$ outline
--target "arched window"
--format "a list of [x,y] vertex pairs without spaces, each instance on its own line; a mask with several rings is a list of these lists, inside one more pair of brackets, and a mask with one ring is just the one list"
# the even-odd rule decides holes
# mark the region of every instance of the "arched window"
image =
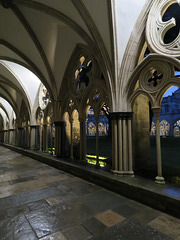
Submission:
[[174,137],[180,137],[180,120],[176,121],[176,123],[174,125]]
[[169,122],[165,121],[167,120],[162,120],[160,123],[160,136],[169,136],[169,132],[170,126]]

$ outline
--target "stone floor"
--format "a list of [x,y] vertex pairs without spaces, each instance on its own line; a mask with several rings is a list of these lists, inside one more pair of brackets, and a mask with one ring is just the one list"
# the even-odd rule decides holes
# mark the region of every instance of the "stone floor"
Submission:
[[69,174],[12,151],[0,146],[0,240],[33,240],[37,239],[46,240],[83,240],[87,239],[98,240],[167,240],[173,239],[180,240],[180,220],[112,192]]

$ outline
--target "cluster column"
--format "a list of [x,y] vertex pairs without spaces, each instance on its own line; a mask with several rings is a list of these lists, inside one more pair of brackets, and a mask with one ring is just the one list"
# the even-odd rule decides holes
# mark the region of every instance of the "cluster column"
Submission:
[[0,133],[0,142],[3,143],[4,143],[4,130],[1,130]]
[[29,148],[30,136],[30,132],[29,128],[28,123],[26,123],[25,130],[25,148]]
[[60,156],[64,156],[65,154],[65,122],[63,121],[57,121],[59,122],[54,122],[55,126],[55,154],[57,157]]
[[99,140],[98,131],[98,127],[99,113],[98,115],[96,114],[93,116],[95,117],[96,127],[96,167],[99,167],[100,166],[99,159]]
[[15,142],[15,129],[9,129],[9,144],[13,144],[14,146]]
[[30,149],[33,150],[38,150],[39,146],[39,140],[38,142],[39,138],[39,125],[31,125],[30,128]]
[[8,130],[4,130],[4,143],[8,143]]
[[79,119],[80,123],[80,161],[83,165],[84,164],[87,162],[86,157],[86,120],[83,118],[81,118]]
[[74,119],[70,118],[70,158],[73,159],[74,159],[73,152],[73,120]]
[[17,130],[17,146],[20,147],[24,147],[23,137],[24,131],[24,127],[18,127]]
[[43,150],[44,152],[48,152],[48,128],[47,124],[43,124]]
[[132,117],[133,113],[131,112],[114,112],[116,113],[111,113],[112,127],[112,164],[113,171],[115,174],[126,175],[134,175],[133,169],[132,152]]

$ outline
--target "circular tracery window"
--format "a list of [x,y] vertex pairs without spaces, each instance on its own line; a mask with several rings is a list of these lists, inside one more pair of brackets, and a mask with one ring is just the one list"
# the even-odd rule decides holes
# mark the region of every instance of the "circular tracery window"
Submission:
[[151,9],[148,19],[146,27],[146,37],[148,45],[148,46],[152,51],[165,55],[170,55],[176,57],[180,57],[180,6],[177,0],[163,0],[159,1],[156,1],[152,8]]
[[47,105],[50,100],[50,96],[49,93],[44,85],[42,85],[40,89],[39,96],[39,105],[42,110],[43,110],[45,109]]

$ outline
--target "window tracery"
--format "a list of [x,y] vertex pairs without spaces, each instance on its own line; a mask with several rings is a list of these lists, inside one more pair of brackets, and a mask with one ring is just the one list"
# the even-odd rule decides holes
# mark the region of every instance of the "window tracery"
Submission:
[[98,91],[97,89],[96,92],[93,97],[93,101],[97,102],[100,98],[101,96],[99,92]]
[[180,135],[180,120],[176,121],[176,123],[174,125],[174,135],[175,137],[179,137]]
[[155,88],[159,83],[159,79],[160,81],[163,77],[163,74],[158,74],[157,70],[156,70],[154,71],[153,72],[153,76],[152,77],[148,79],[148,81],[151,85],[151,82]]
[[49,93],[44,85],[42,85],[40,89],[39,96],[39,105],[42,110],[44,110],[50,101],[50,97]]
[[175,57],[180,57],[180,6],[178,1],[174,0],[164,0],[162,1],[156,1],[152,8],[151,9],[148,19],[146,27],[146,37],[148,45],[149,48],[155,52],[165,55],[171,55]]
[[175,23],[174,23],[175,25],[170,28],[164,35],[164,39],[163,40],[165,44],[171,43],[172,42],[178,37],[180,30],[180,5],[178,3],[174,3],[167,7],[167,8],[165,12],[162,17],[162,21],[165,22],[167,22],[174,18]]
[[156,130],[155,122],[152,121],[151,127],[151,131],[150,135],[155,136]]
[[160,123],[160,136],[169,136],[169,132],[170,126],[169,122],[165,121],[167,120],[162,120]]
[[83,91],[89,84],[90,78],[89,74],[90,74],[92,67],[92,60],[88,60],[88,58],[86,59],[83,55],[79,60],[80,64],[78,68],[78,69],[75,70],[75,88],[77,92],[79,91]]
[[153,61],[151,64],[147,65],[141,73],[139,79],[139,87],[149,93],[154,93],[162,89],[164,85],[168,82],[172,74],[172,70],[170,66],[168,64],[161,62],[162,63]]

